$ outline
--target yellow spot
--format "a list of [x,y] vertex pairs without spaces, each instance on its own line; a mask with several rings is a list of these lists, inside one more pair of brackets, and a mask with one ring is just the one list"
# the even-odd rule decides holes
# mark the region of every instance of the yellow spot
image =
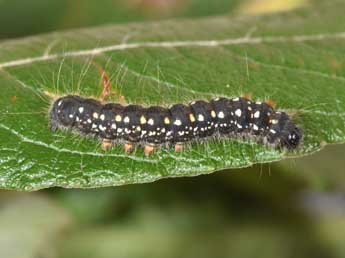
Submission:
[[93,118],[98,119],[98,113],[94,112],[93,114]]
[[256,1],[252,0],[250,1],[246,1],[242,6],[240,9],[240,13],[245,14],[254,15],[268,13],[283,11],[288,11],[308,4],[309,0],[254,0]]
[[195,122],[195,116],[192,114],[190,114],[189,117],[191,122]]
[[140,118],[140,122],[141,124],[145,124],[146,123],[146,119],[145,116],[141,116]]
[[211,111],[211,115],[214,119],[216,116],[216,114],[214,110]]
[[277,119],[276,119],[269,120],[269,123],[272,124],[277,124],[278,122],[278,120]]
[[115,119],[117,122],[121,122],[122,118],[120,115],[116,115]]
[[166,124],[170,124],[170,119],[167,117],[164,118],[164,123]]

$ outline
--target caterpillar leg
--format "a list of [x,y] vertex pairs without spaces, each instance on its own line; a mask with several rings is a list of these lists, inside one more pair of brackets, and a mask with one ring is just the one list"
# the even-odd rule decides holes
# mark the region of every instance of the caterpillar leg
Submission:
[[175,152],[182,152],[183,150],[183,144],[179,143],[178,143],[176,144],[175,145]]
[[127,154],[131,153],[134,149],[134,144],[130,143],[125,143],[124,146],[124,150],[126,154]]
[[99,98],[100,98],[101,101],[105,101],[107,100],[109,96],[115,96],[120,104],[125,104],[125,100],[124,96],[119,93],[118,92],[111,89],[112,85],[108,74],[101,66],[96,64],[101,75],[101,83],[102,91]]
[[145,156],[148,156],[152,154],[155,149],[155,146],[151,145],[145,145],[144,150],[144,151]]
[[112,143],[110,139],[102,139],[101,145],[101,149],[104,151],[108,151],[112,146]]

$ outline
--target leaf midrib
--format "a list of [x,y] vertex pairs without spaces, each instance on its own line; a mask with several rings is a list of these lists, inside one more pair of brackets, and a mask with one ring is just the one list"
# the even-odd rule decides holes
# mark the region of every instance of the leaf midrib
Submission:
[[[43,51],[45,54],[41,56],[23,58],[0,63],[0,69],[30,64],[38,62],[55,60],[57,59],[69,57],[92,56],[113,51],[120,51],[141,48],[169,48],[192,47],[212,47],[249,44],[282,43],[294,42],[296,43],[312,41],[321,41],[329,39],[345,39],[345,32],[336,32],[338,33],[305,34],[285,36],[252,37],[247,35],[243,37],[217,40],[198,40],[176,41],[154,41],[130,43],[123,43],[88,49],[75,51],[69,51],[62,53],[50,54]],[[50,49],[50,46],[46,47]]]

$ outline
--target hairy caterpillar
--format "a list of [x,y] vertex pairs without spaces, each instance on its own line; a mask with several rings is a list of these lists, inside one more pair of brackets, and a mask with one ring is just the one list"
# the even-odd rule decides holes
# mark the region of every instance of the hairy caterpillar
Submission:
[[123,105],[115,103],[103,103],[94,99],[83,98],[76,95],[67,95],[56,100],[50,110],[50,125],[53,130],[60,129],[74,129],[84,134],[94,135],[102,140],[102,148],[107,149],[114,143],[125,142],[125,151],[129,152],[134,148],[134,144],[140,144],[145,146],[145,154],[149,155],[157,145],[168,143],[175,144],[175,151],[181,151],[183,143],[195,140],[214,136],[231,137],[254,137],[258,142],[292,150],[298,147],[302,139],[302,131],[296,126],[287,113],[274,110],[272,106],[264,102],[254,102],[245,97],[227,98],[217,98],[208,102],[203,100],[193,101],[188,105],[176,104],[168,108],[157,106],[145,107],[138,105]]

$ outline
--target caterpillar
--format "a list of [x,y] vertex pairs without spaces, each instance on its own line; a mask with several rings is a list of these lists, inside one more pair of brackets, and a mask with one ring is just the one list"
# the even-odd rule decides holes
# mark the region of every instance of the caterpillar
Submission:
[[145,145],[144,154],[149,156],[158,145],[167,144],[174,144],[176,151],[182,151],[184,143],[199,139],[218,136],[225,137],[250,137],[256,139],[258,143],[268,144],[289,150],[295,150],[301,142],[303,135],[302,131],[292,120],[286,112],[276,111],[269,103],[252,101],[245,97],[226,98],[222,97],[213,99],[209,101],[199,100],[187,104],[175,104],[168,108],[157,106],[144,107],[139,105],[122,105],[118,103],[103,103],[95,99],[85,98],[75,95],[67,95],[57,99],[52,105],[49,112],[49,121],[51,130],[64,129],[73,129],[83,134],[92,135],[102,140],[102,149],[107,150],[115,143],[124,143],[126,153],[133,150],[135,144]]

